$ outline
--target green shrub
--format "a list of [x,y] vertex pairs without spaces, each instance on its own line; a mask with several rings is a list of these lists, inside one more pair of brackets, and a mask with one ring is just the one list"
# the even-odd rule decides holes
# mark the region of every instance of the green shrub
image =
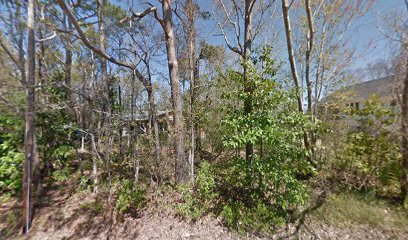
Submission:
[[188,184],[183,185],[179,185],[177,190],[181,194],[183,198],[183,202],[177,206],[177,210],[178,214],[184,217],[188,217],[196,219],[202,216],[210,211],[215,205],[218,195],[216,187],[215,176],[214,171],[210,163],[203,161],[200,165],[199,171],[197,171],[194,188],[193,188]]
[[91,202],[82,204],[80,207],[85,210],[89,210],[91,211],[93,215],[97,215],[101,213],[102,213],[104,207],[102,203],[103,202],[97,201],[93,202]]
[[335,164],[336,167],[343,179],[347,179],[346,186],[351,188],[368,190],[372,190],[382,194],[386,194],[397,195],[399,191],[399,181],[401,174],[401,167],[400,163],[401,159],[398,143],[392,131],[392,127],[395,120],[394,114],[392,110],[387,108],[381,103],[379,98],[374,95],[369,98],[365,103],[363,108],[353,111],[353,116],[356,120],[358,125],[355,129],[351,129],[348,133],[346,141],[343,144],[343,153]]
[[124,214],[126,212],[132,211],[136,211],[143,207],[146,201],[146,193],[144,189],[139,186],[135,187],[133,181],[126,179],[122,181],[121,181],[115,208],[120,214]]
[[185,218],[188,218],[197,219],[204,215],[205,213],[204,202],[202,202],[202,199],[197,198],[197,195],[191,187],[191,185],[186,184],[184,185],[179,185],[177,188],[178,194],[179,192],[182,196],[182,201],[181,203],[177,205],[177,213],[181,216]]
[[200,164],[200,168],[196,175],[195,183],[199,194],[199,198],[206,201],[211,201],[217,198],[218,194],[216,191],[215,173],[210,163],[204,161]]
[[6,191],[10,192],[14,194],[18,192],[22,189],[22,174],[24,159],[23,145],[24,131],[24,127],[22,119],[9,115],[2,115],[0,118],[0,192]]
[[24,158],[24,154],[20,152],[8,151],[6,155],[0,157],[0,191],[6,191],[19,192],[22,188],[22,173]]

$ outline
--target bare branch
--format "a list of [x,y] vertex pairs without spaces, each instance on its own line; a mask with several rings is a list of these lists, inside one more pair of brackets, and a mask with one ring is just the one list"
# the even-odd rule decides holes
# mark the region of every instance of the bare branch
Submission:
[[52,39],[56,37],[57,36],[56,31],[53,31],[53,34],[47,37],[42,39],[38,39],[37,41],[40,42],[44,42]]
[[133,12],[131,16],[128,16],[124,18],[119,21],[121,23],[125,23],[125,22],[133,20],[137,18],[138,19],[140,19],[153,12],[157,11],[157,8],[153,6],[154,7],[151,7],[147,9],[141,13],[135,13]]
[[3,36],[4,35],[0,34],[0,45],[13,62],[17,65],[20,70],[24,70],[24,67],[21,62],[20,62],[18,57],[16,53],[15,53],[13,48],[9,45],[7,40],[3,38]]

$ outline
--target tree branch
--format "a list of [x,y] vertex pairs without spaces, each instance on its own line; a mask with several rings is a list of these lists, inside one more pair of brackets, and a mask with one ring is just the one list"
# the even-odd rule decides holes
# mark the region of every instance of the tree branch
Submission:
[[100,56],[104,58],[110,62],[114,63],[120,66],[122,66],[128,68],[132,70],[136,68],[135,67],[134,65],[130,63],[122,62],[109,55],[93,45],[91,43],[82,30],[79,24],[76,20],[73,14],[68,8],[63,0],[56,0],[56,2],[67,16],[69,20],[73,25],[77,31],[82,42],[91,50]]
[[10,58],[17,66],[20,70],[24,70],[24,66],[22,66],[22,64],[19,60],[19,59],[10,45],[9,45],[7,40],[5,39],[4,38],[2,34],[0,34],[0,46],[3,48],[6,53]]
[[128,16],[120,20],[119,23],[125,23],[125,22],[133,20],[137,18],[140,19],[144,17],[152,12],[156,12],[157,10],[157,8],[153,6],[140,13],[135,13],[133,12],[131,16]]

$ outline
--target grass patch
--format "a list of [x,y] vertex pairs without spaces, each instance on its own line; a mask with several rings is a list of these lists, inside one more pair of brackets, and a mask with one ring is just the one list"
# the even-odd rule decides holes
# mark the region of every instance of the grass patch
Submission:
[[12,197],[12,194],[9,192],[4,192],[6,193],[2,193],[0,196],[0,204],[2,204],[8,202],[9,202]]
[[405,210],[384,200],[379,200],[374,197],[348,193],[349,194],[334,194],[329,197],[327,203],[326,203],[314,213],[314,216],[321,219],[330,224],[335,226],[341,224],[346,226],[355,224],[366,225],[370,225],[385,230],[404,229],[408,224],[408,211]]

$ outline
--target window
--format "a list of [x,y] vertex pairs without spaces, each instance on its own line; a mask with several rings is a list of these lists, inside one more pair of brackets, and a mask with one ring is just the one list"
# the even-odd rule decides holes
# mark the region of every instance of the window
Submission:
[[395,107],[397,104],[396,100],[392,100],[390,103],[391,108],[392,107]]
[[354,114],[355,110],[359,110],[359,102],[351,102],[353,103],[348,103],[347,102],[346,107],[349,108],[350,112],[350,114]]

